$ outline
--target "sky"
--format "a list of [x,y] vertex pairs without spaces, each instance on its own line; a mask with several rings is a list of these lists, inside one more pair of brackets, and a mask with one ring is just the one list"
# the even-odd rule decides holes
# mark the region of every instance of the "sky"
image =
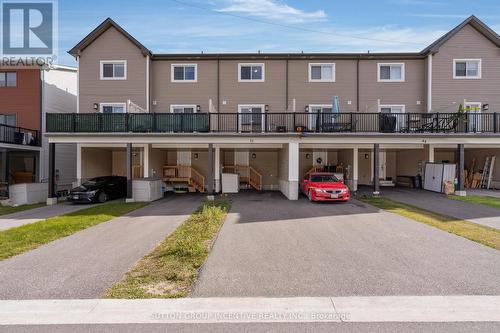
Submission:
[[59,0],[59,45],[58,64],[75,65],[75,60],[66,52],[109,16],[154,53],[199,53],[250,52],[386,52],[419,51],[457,25],[473,13],[496,31],[500,33],[500,0],[373,0],[369,1],[317,0],[298,1],[294,0],[140,0],[84,0]]

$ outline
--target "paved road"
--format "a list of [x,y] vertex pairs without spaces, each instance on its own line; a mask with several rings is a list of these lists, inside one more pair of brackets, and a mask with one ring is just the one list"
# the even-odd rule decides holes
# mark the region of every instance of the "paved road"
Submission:
[[383,212],[354,200],[347,204],[312,204],[303,198],[295,202],[286,200],[279,194],[261,194],[232,196],[233,205],[229,216],[220,233],[193,293],[193,297],[226,296],[266,296],[271,297],[298,296],[443,295],[500,295],[500,252],[482,245],[391,213]]
[[49,206],[45,206],[23,211],[11,214],[0,216],[0,231],[23,225],[37,222],[51,217],[65,214],[73,212],[81,209],[88,208],[88,206],[80,205],[75,205],[68,203],[60,203],[60,204]]
[[396,188],[388,189],[382,189],[382,195],[391,199],[416,206],[425,209],[449,216],[498,229],[500,229],[500,209],[486,206],[448,199],[443,194],[422,190]]
[[71,236],[57,240],[32,251],[0,262],[0,299],[98,298],[138,260],[150,251],[194,211],[200,203],[201,196],[179,196],[155,202],[144,208],[134,211],[129,214],[81,231]]

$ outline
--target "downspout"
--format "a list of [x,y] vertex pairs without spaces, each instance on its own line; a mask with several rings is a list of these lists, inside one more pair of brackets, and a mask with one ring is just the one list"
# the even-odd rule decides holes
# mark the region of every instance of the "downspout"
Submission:
[[80,77],[79,72],[80,74],[79,66],[79,62],[80,56],[78,55],[76,56],[77,66],[77,113],[79,113],[80,107],[80,93],[79,88],[80,86],[79,81]]
[[146,57],[146,110],[149,114],[150,110],[150,57],[148,54]]
[[288,98],[289,100],[289,60],[287,57],[286,62],[286,73],[285,78],[286,82],[285,87],[285,111],[288,111],[289,107]]
[[357,61],[356,72],[357,77],[356,80],[356,104],[357,112],[361,111],[360,110],[359,101],[360,103],[359,91],[360,93],[360,81],[359,83],[360,75],[359,69],[360,65],[360,60],[358,57]]
[[219,113],[221,109],[220,108],[220,59],[217,59],[217,112]]
[[433,57],[432,53],[429,53],[427,60],[427,111],[429,114],[432,110],[432,83],[433,75],[432,71],[433,61]]

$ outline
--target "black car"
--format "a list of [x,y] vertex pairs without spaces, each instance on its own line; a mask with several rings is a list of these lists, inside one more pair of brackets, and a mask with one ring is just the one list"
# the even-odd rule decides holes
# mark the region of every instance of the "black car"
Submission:
[[124,197],[126,196],[127,188],[127,178],[119,176],[104,176],[90,179],[86,181],[79,186],[70,190],[67,200],[71,202],[78,202],[85,203],[98,202],[102,203],[112,199]]

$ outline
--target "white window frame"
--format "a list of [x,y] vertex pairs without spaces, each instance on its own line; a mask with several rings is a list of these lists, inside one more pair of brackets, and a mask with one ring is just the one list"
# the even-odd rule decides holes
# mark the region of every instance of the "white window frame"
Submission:
[[[380,82],[405,82],[405,64],[406,63],[403,62],[399,63],[378,63],[377,66],[377,81]],[[401,79],[381,79],[381,67],[384,66],[401,66]]]
[[[482,102],[470,101],[464,100],[464,109],[467,113],[474,114],[478,114],[482,113],[482,108],[483,104]],[[481,118],[479,118],[479,119],[474,116],[470,116],[467,124],[468,128],[469,131],[473,132],[473,131],[477,133],[482,131],[482,127]],[[476,105],[480,108],[477,110],[471,110],[467,111],[467,106],[470,105]]]
[[264,132],[265,112],[265,104],[238,104],[238,132],[242,132],[242,124],[241,113],[242,115],[241,109],[244,108],[261,108],[261,132]]
[[[127,60],[101,60],[100,63],[100,80],[126,80],[127,78]],[[104,74],[103,67],[104,64],[123,64],[124,66],[124,76],[122,77],[104,77],[103,74]]]
[[[391,108],[391,113],[389,114],[393,114],[392,109],[393,108],[401,108],[402,111],[397,113],[401,113],[405,114],[406,112],[406,106],[403,104],[384,104],[378,106],[378,112],[381,113],[382,113],[382,108]],[[397,118],[398,122],[396,124],[396,131],[400,131],[402,127],[406,126],[405,125],[404,123],[401,123],[404,118],[405,117],[399,117]]]
[[111,107],[118,106],[122,106],[124,110],[123,114],[124,113],[127,113],[127,110],[126,103],[109,103],[105,102],[107,103],[99,103],[99,112],[102,113],[103,113],[103,108],[106,106],[113,106]]
[[177,108],[193,108],[193,113],[197,113],[197,105],[187,104],[171,104],[170,107],[170,113],[174,113],[174,109]]
[[[482,59],[453,59],[453,79],[460,80],[478,80],[482,78]],[[466,76],[457,76],[456,73],[456,66],[457,62],[467,62],[470,61],[477,61],[478,63],[478,76],[467,76],[467,67],[466,70]]]
[[[316,116],[318,114],[311,109],[315,108],[331,108],[333,114],[333,105],[331,104],[309,104],[308,106],[309,110],[308,121],[308,128],[314,130],[316,130]],[[323,111],[320,112],[323,113]]]
[[[238,63],[238,82],[265,82],[265,63]],[[241,76],[241,67],[243,67],[244,66],[261,66],[262,68],[262,78],[260,79],[242,79]]]
[[[174,83],[190,83],[197,82],[198,75],[197,72],[197,64],[195,63],[174,63],[176,64],[171,64],[171,82]],[[185,80],[187,79],[180,80],[176,80],[174,77],[174,68],[176,67],[194,67],[194,79],[192,80]]]
[[[336,63],[309,63],[308,66],[308,76],[309,82],[336,82]],[[315,66],[332,66],[332,79],[312,79],[312,67]]]

